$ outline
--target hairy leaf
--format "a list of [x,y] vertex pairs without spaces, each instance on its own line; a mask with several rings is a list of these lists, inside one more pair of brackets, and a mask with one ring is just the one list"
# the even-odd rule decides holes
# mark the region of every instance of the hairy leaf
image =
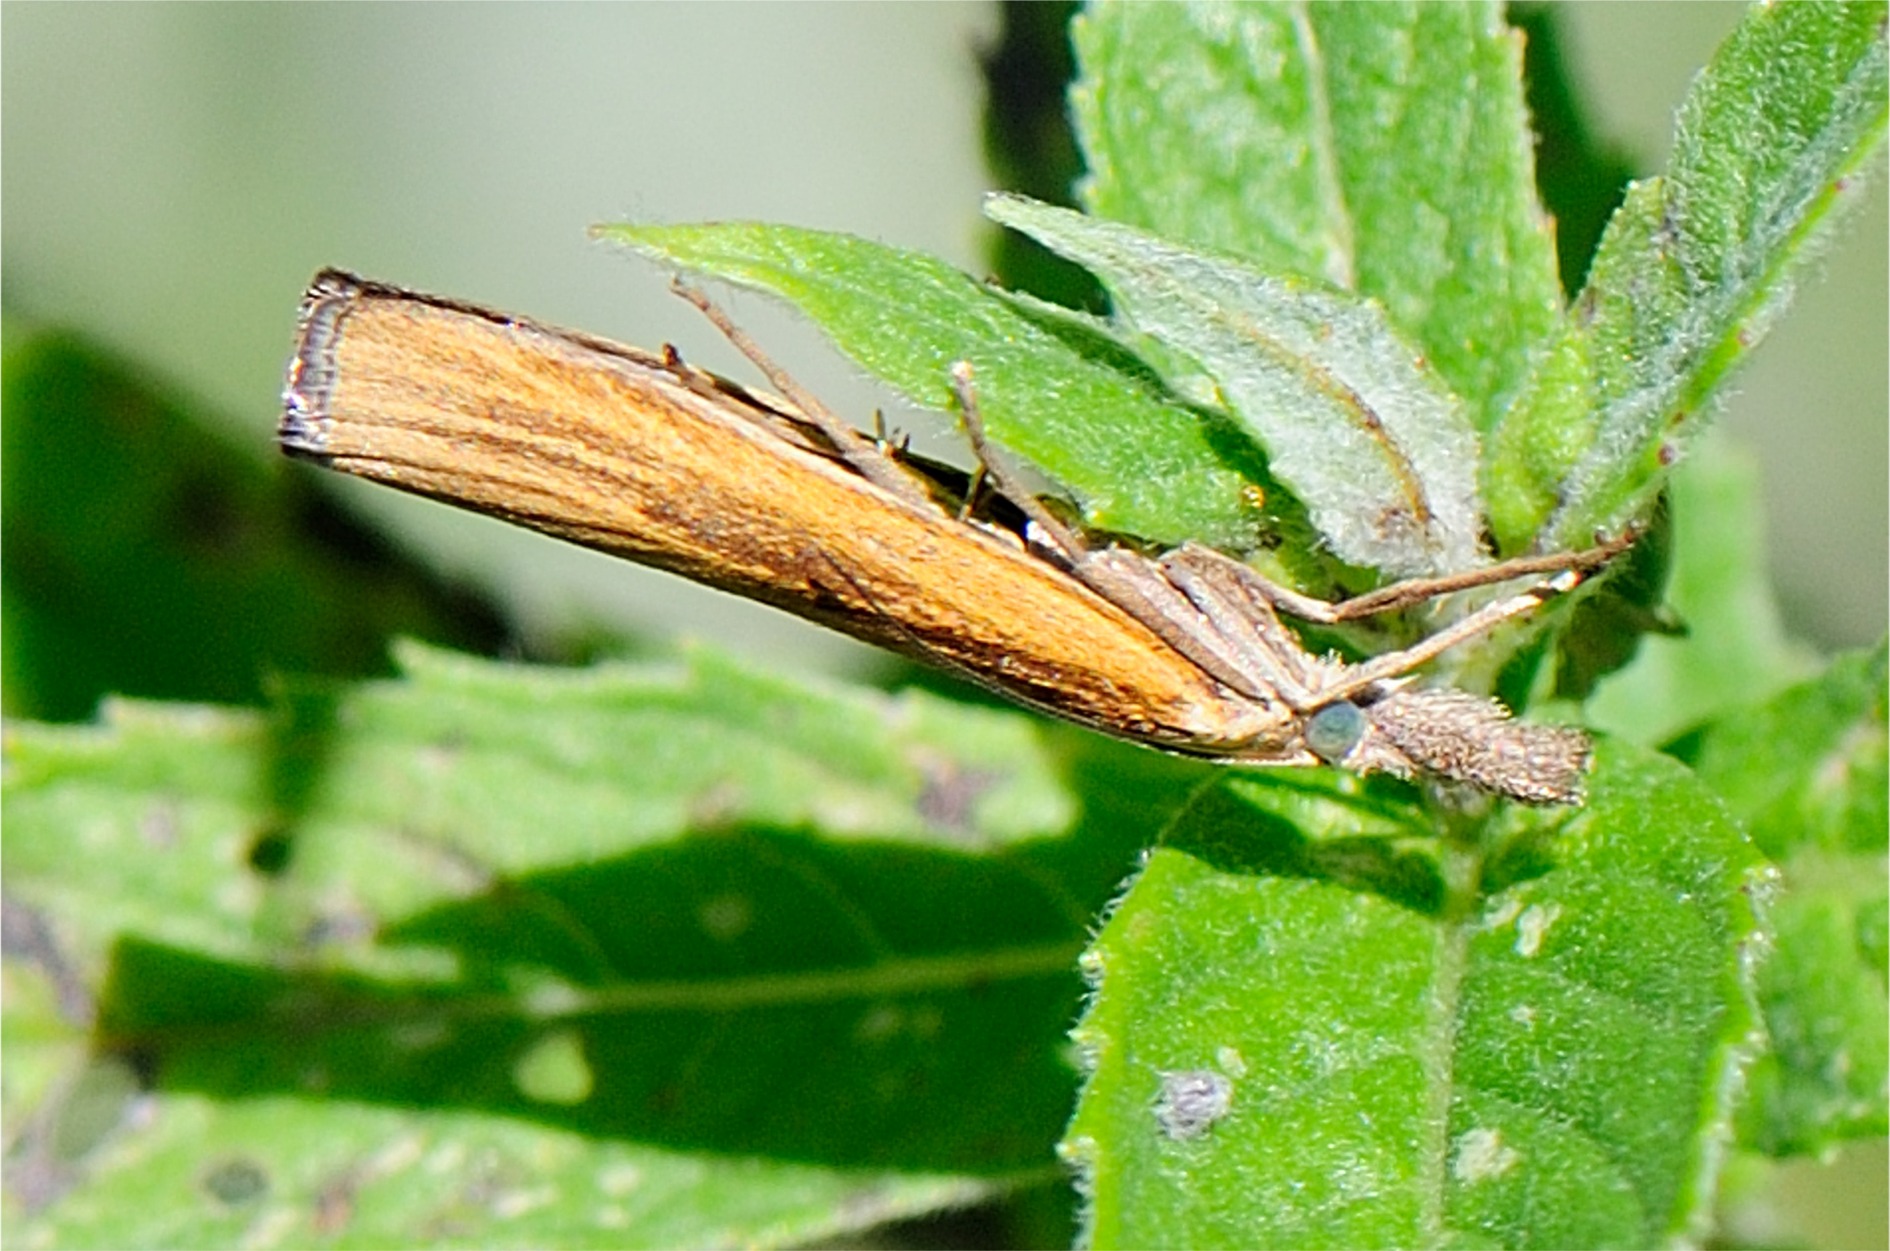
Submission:
[[1126,373],[1105,357],[1115,349],[1100,336],[1079,343],[1067,323],[1049,323],[935,259],[843,235],[767,225],[729,223],[692,226],[609,226],[597,232],[672,265],[783,297],[814,319],[844,352],[919,406],[947,412],[956,407],[948,371],[960,359],[973,364],[980,406],[993,439],[1021,454],[1073,492],[1091,524],[1167,543],[1191,537],[1237,549],[1253,546],[1261,520],[1250,500],[1250,483],[1264,476],[1262,458],[1239,431],[1166,400],[1147,378]]
[[1764,866],[1706,790],[1669,759],[1610,743],[1601,749],[1586,810],[1506,815],[1488,856],[1452,842],[1439,859],[1408,812],[1293,785],[1232,782],[1181,816],[1084,958],[1097,990],[1077,1035],[1091,1070],[1064,1148],[1083,1171],[1095,1246],[1654,1245],[1699,1233],[1754,1021],[1749,974],[1758,931],[1751,900]]
[[[1274,473],[1295,492],[1340,559],[1402,575],[1440,573],[1468,568],[1480,560],[1476,436],[1447,387],[1399,337],[1377,305],[1329,288],[1268,274],[1233,258],[1184,248],[1130,227],[1009,195],[988,199],[987,214],[1093,270],[1110,290],[1120,319],[1207,372],[1215,398],[1266,447]],[[1191,382],[1171,375],[1169,385],[1186,394]]]
[[1200,249],[1239,255],[1269,273],[1301,275],[1376,298],[1460,398],[1478,429],[1487,429],[1525,380],[1535,344],[1555,329],[1561,316],[1552,228],[1537,201],[1518,40],[1496,4],[1143,4],[1094,4],[1072,29],[1083,72],[1071,96],[1089,172],[1082,189],[1090,211]]
[[1761,969],[1759,991],[1772,1047],[1754,1074],[1751,1095],[1741,1114],[1743,1141],[1772,1154],[1819,1152],[1848,1137],[1883,1135],[1890,1126],[1890,1019],[1882,929],[1889,901],[1885,878],[1890,781],[1890,736],[1886,732],[1886,651],[1882,644],[1871,652],[1841,656],[1822,676],[1713,723],[1684,746],[1702,777],[1746,820],[1758,844],[1781,865],[1786,889],[1774,911],[1776,952]]
[[1884,37],[1884,3],[1755,5],[1695,83],[1682,107],[1668,173],[1634,186],[1608,228],[1561,342],[1541,361],[1536,378],[1499,427],[1487,483],[1498,539],[1507,551],[1547,539],[1547,546],[1579,544],[1596,528],[1620,525],[1646,507],[1707,413],[1709,396],[1731,368],[1758,342],[1789,300],[1791,267],[1811,248],[1834,209],[1857,199],[1857,181],[1882,145],[1890,104],[1890,58]]

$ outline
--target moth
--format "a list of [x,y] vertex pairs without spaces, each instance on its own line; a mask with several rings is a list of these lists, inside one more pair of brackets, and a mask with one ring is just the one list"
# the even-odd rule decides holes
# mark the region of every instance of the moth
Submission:
[[[1447,577],[1411,580],[1333,604],[1281,587],[1234,558],[1192,542],[1157,554],[1089,537],[1024,488],[984,438],[973,361],[953,364],[951,381],[979,466],[969,484],[836,418],[803,392],[699,294],[684,290],[759,366],[780,395],[753,390],[661,354],[327,269],[305,292],[287,374],[278,440],[286,454],[490,515],[748,597],[966,677],[1010,699],[1087,727],[1170,752],[1250,765],[1319,766],[1449,779],[1530,803],[1578,803],[1591,742],[1577,729],[1519,723],[1495,700],[1414,680],[1418,667],[1569,590],[1633,541],[1630,533],[1579,552],[1524,558]],[[1328,625],[1408,606],[1448,593],[1525,578],[1533,581],[1408,647],[1355,663],[1311,653],[1281,617]]]

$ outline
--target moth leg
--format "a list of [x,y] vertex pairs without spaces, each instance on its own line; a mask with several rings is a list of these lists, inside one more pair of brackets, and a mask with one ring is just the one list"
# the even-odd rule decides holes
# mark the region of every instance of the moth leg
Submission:
[[1277,665],[1253,663],[1241,632],[1204,619],[1203,609],[1165,575],[1161,565],[1137,552],[1121,548],[1091,549],[1079,532],[1051,514],[1027,487],[1014,477],[988,443],[969,362],[960,361],[953,364],[950,377],[963,414],[968,438],[985,478],[1026,515],[1038,539],[1074,578],[1157,634],[1167,644],[1231,690],[1270,706],[1281,702]]
[[977,505],[986,484],[988,470],[984,462],[980,461],[970,476],[962,501],[957,511],[956,520],[962,523],[967,521],[975,514]]
[[1290,708],[1305,713],[1324,701],[1320,693],[1335,668],[1310,655],[1297,637],[1283,625],[1271,606],[1239,572],[1246,567],[1207,548],[1189,547],[1166,553],[1158,563],[1163,578],[1180,590],[1236,653],[1245,668],[1271,685]]
[[731,342],[834,448],[846,465],[877,486],[911,502],[930,508],[937,506],[923,486],[886,451],[884,439],[875,440],[837,416],[779,366],[703,292],[678,280],[672,282],[672,290],[700,311]]
[[950,366],[951,385],[959,404],[967,435],[983,478],[996,486],[998,492],[1013,503],[1040,534],[1040,541],[1072,566],[1089,549],[1078,533],[1053,515],[1022,482],[1018,480],[993,452],[988,441],[975,389],[972,366],[969,361],[959,360]]
[[1502,623],[1529,614],[1549,600],[1574,589],[1584,578],[1578,569],[1566,569],[1554,577],[1537,584],[1519,594],[1495,602],[1401,650],[1380,655],[1359,664],[1345,667],[1342,679],[1320,693],[1328,700],[1342,699],[1377,682],[1402,676],[1456,646],[1487,633]]
[[1248,581],[1278,609],[1300,619],[1322,624],[1335,624],[1423,603],[1448,594],[1525,577],[1574,571],[1582,574],[1603,566],[1629,547],[1640,536],[1631,526],[1614,538],[1604,539],[1591,547],[1577,551],[1519,557],[1476,569],[1440,576],[1405,580],[1336,603],[1324,601],[1282,587],[1247,567],[1234,562]]
[[1293,709],[1297,675],[1280,667],[1270,656],[1256,656],[1249,632],[1241,629],[1239,612],[1209,595],[1200,595],[1173,579],[1161,564],[1128,549],[1114,548],[1084,553],[1071,571],[1084,584],[1152,630],[1172,648],[1232,691],[1271,706],[1281,704]]

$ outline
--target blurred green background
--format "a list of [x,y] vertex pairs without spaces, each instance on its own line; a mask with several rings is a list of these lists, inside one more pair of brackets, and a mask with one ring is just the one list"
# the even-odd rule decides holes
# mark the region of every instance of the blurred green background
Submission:
[[[27,382],[56,394],[62,419],[115,413],[94,429],[6,430],[6,573],[10,588],[87,584],[66,615],[7,611],[11,637],[65,639],[80,656],[83,631],[126,603],[160,637],[164,603],[134,594],[172,558],[192,569],[171,593],[212,597],[230,619],[160,643],[207,664],[143,695],[241,697],[256,668],[238,640],[264,632],[294,637],[275,663],[333,673],[373,666],[349,644],[383,627],[428,633],[466,647],[534,652],[543,639],[699,635],[792,666],[859,672],[879,662],[858,646],[758,607],[433,504],[281,461],[272,447],[281,372],[303,284],[326,264],[650,346],[673,340],[690,359],[741,378],[751,373],[654,270],[587,240],[593,221],[754,218],[853,232],[987,271],[979,55],[1000,27],[994,4],[454,5],[6,4],[0,49],[0,288],[7,317],[9,407]],[[1763,462],[1770,562],[1791,628],[1823,649],[1873,643],[1886,629],[1886,498],[1886,200],[1880,177],[1827,255],[1802,273],[1798,302],[1730,389],[1723,424]],[[1662,165],[1674,106],[1742,8],[1734,3],[1571,5],[1560,12],[1570,69],[1598,132],[1649,173]],[[752,297],[727,297],[738,320],[835,410],[863,419],[878,405],[929,449],[963,457],[942,422],[903,412],[785,312]],[[12,349],[51,327],[77,331],[123,367],[112,385],[62,383],[70,357],[41,351],[24,370]],[[1803,1212],[1826,1245],[1864,1245],[1882,1229],[1879,1209],[1860,1227],[1814,1193]],[[39,536],[81,512],[98,525],[92,545],[66,551],[89,572],[45,567]],[[382,559],[390,543],[441,573],[387,606]],[[181,538],[156,558],[111,527],[118,518],[167,517]],[[310,538],[309,577],[279,563],[285,533]],[[249,468],[251,486],[208,488],[226,457]],[[186,430],[193,418],[213,420],[223,442],[201,446]],[[322,507],[336,496],[369,522],[358,530]],[[51,685],[39,711],[84,716]],[[75,661],[68,688],[97,689]],[[1860,1166],[1881,1179],[1880,1149]]]
[[[15,4],[4,10],[4,296],[9,317],[81,328],[221,422],[231,444],[272,474],[321,482],[436,566],[490,590],[534,633],[603,626],[662,636],[683,630],[812,661],[846,654],[829,636],[759,608],[456,512],[281,461],[272,444],[280,377],[302,287],[324,265],[508,308],[641,344],[673,340],[698,362],[751,377],[699,315],[668,294],[664,276],[586,239],[593,221],[756,217],[859,232],[979,265],[979,76],[973,51],[995,15],[983,6],[322,6]],[[867,414],[878,399],[783,310],[734,299],[740,319],[840,411]]]

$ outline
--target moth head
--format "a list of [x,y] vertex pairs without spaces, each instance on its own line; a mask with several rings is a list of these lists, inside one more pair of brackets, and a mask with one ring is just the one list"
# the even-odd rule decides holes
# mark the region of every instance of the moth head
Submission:
[[1306,747],[1322,759],[1361,773],[1384,772],[1407,778],[1426,774],[1465,783],[1531,804],[1579,804],[1592,745],[1586,734],[1574,728],[1518,723],[1498,701],[1450,689],[1414,689],[1400,686],[1369,700],[1333,702],[1308,716],[1302,734]]

